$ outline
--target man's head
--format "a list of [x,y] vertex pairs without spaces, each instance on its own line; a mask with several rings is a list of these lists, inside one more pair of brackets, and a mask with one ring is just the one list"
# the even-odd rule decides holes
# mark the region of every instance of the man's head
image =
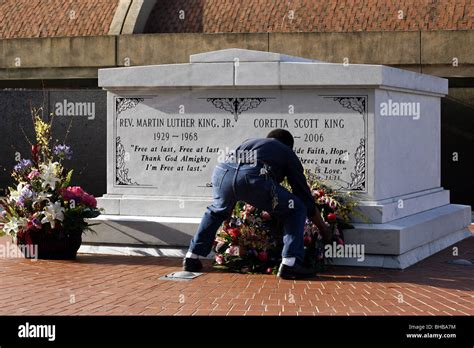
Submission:
[[290,147],[291,148],[293,148],[294,144],[294,139],[292,135],[289,131],[282,129],[273,129],[267,136],[267,138],[273,138]]

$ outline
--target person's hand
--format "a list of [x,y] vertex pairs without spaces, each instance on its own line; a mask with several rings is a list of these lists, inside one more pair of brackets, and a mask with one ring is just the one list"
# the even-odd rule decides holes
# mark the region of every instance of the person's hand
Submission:
[[320,229],[320,232],[323,238],[324,245],[331,244],[333,240],[332,235],[332,233],[329,227],[325,226],[324,227],[323,229]]
[[317,226],[323,238],[324,245],[325,244],[331,244],[332,242],[332,233],[330,229],[326,224],[322,218],[320,213],[318,209],[316,209],[315,213],[312,217],[311,219],[313,223]]

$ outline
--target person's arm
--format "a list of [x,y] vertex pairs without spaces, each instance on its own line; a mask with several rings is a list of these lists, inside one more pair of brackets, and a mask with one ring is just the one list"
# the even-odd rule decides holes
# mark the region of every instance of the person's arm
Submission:
[[316,206],[314,215],[310,218],[312,222],[316,225],[321,233],[323,240],[325,244],[329,244],[332,242],[332,238],[331,233],[329,229],[322,218],[319,210]]
[[308,210],[308,217],[318,228],[326,244],[331,243],[332,239],[330,231],[323,220],[320,212],[316,205],[314,198],[312,195],[305,176],[303,167],[299,159],[295,153],[292,150],[289,156],[289,160],[287,178],[294,194],[302,200]]
[[312,195],[305,176],[303,167],[299,159],[295,153],[290,150],[288,154],[288,161],[286,175],[289,183],[291,187],[292,191],[296,196],[302,200],[308,211],[307,215],[310,220],[315,213],[316,207],[314,199]]

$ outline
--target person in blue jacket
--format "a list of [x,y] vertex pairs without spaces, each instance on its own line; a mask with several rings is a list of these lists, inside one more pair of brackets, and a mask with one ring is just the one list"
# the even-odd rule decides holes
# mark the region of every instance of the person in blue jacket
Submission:
[[[282,262],[279,268],[278,276],[285,279],[300,279],[309,278],[315,275],[313,270],[303,266],[304,252],[304,224],[307,217],[313,221],[322,233],[325,242],[330,243],[330,233],[321,217],[306,181],[302,164],[293,150],[294,140],[290,132],[282,129],[275,129],[268,134],[266,138],[251,139],[244,142],[228,156],[224,162],[217,165],[214,170],[212,177],[213,203],[208,206],[183,262],[184,271],[196,272],[202,269],[202,264],[198,256],[206,257],[211,251],[216,232],[224,221],[229,218],[237,201],[243,201],[262,210],[268,211],[272,216],[280,220],[283,225],[283,239]],[[292,189],[292,193],[280,185],[286,176]]]

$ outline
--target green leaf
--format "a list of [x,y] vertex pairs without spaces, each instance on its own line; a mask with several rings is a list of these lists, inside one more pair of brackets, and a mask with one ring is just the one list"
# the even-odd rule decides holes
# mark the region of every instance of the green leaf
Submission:
[[61,188],[65,188],[69,186],[72,178],[73,170],[70,170],[67,174],[65,178],[65,179],[61,185],[60,189]]

